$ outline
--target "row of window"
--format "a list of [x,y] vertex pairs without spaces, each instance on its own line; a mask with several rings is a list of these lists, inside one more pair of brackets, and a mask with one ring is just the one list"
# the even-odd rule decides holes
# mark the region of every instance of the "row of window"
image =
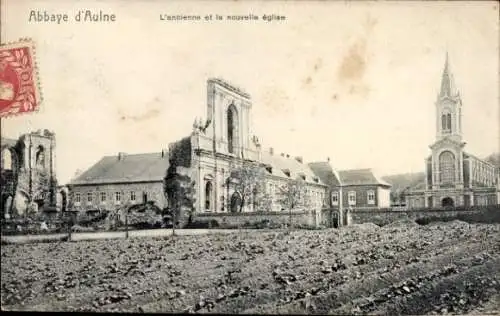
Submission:
[[[92,203],[94,200],[94,195],[98,196],[98,200],[102,203],[106,203],[107,199],[107,193],[105,192],[98,192],[94,193],[89,191],[86,195],[86,200],[88,204]],[[122,198],[125,198],[123,192],[119,191],[115,192],[114,191],[113,198],[114,202],[118,204],[122,201]],[[137,196],[136,191],[130,191],[129,194],[129,200],[131,201],[135,201],[137,200]],[[75,193],[75,198],[74,200],[76,204],[80,204],[82,201],[82,195],[79,193]],[[148,194],[147,192],[143,192],[143,200],[147,201]]]
[[[356,205],[356,192],[354,191],[349,191],[348,194],[348,204],[351,205]],[[375,191],[371,190],[370,190],[368,191],[367,192],[367,203],[370,204],[375,204]],[[338,205],[339,201],[339,192],[333,192],[332,195],[332,204],[334,205]]]
[[[306,196],[312,198],[313,202],[318,201],[323,201],[325,196],[323,192],[317,190],[313,190],[308,188],[305,191]],[[275,183],[270,182],[272,183],[268,183],[267,191],[271,196],[275,196],[277,193],[281,193],[280,185]]]
[[495,173],[493,168],[488,168],[487,166],[480,164],[473,164],[472,169],[472,176],[473,180],[480,182],[489,186],[493,185],[495,181]]

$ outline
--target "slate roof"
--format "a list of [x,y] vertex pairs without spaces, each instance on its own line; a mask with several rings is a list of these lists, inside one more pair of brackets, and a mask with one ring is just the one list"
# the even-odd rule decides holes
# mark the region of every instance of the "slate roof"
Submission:
[[84,172],[77,178],[70,182],[71,185],[85,185],[94,184],[117,183],[144,182],[151,182],[162,181],[169,166],[169,158],[166,152],[163,158],[161,153],[148,153],[144,154],[124,154],[123,158],[119,160],[118,156],[105,156],[90,168]]
[[343,186],[352,185],[376,185],[391,186],[391,185],[377,176],[375,174],[372,169],[357,169],[345,170],[339,171],[339,175]]
[[313,162],[308,164],[312,171],[320,178],[322,182],[327,184],[331,186],[337,186],[341,184],[340,181],[340,177],[337,171],[332,166],[330,162]]
[[362,185],[381,185],[390,187],[391,184],[378,177],[373,170],[369,168],[363,169],[355,169],[338,171],[331,166],[330,162],[313,162],[308,164],[314,173],[325,183],[332,186],[338,186],[339,184],[343,186]]
[[[272,174],[276,176],[285,178],[296,179],[300,177],[301,175],[305,176],[305,182],[311,183],[324,184],[318,176],[309,168],[308,164],[302,163],[297,160],[293,157],[282,156],[279,154],[272,154],[267,151],[262,151],[261,158],[261,162],[272,167],[271,170]],[[290,176],[288,176],[284,173],[284,169],[285,170],[290,172]],[[315,177],[319,182],[314,181]]]

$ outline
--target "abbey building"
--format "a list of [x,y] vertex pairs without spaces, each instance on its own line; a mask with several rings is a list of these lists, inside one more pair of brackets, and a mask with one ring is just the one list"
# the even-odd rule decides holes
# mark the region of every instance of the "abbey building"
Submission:
[[425,179],[423,183],[412,188],[406,196],[406,205],[411,208],[459,206],[491,205],[500,203],[500,169],[494,165],[475,156],[465,151],[465,144],[462,132],[462,101],[459,92],[455,86],[447,55],[442,76],[440,90],[435,104],[436,110],[436,138],[434,143],[430,145],[431,155],[425,159]]
[[36,213],[44,211],[55,210],[57,202],[57,183],[55,169],[55,135],[47,130],[41,130],[23,135],[18,139],[1,138],[1,145],[0,206],[3,217],[8,218],[15,216],[22,216],[28,212]]
[[[188,173],[195,184],[196,198],[194,204],[194,212],[251,212],[259,210],[258,196],[266,195],[269,201],[265,207],[266,211],[279,211],[288,208],[278,201],[280,191],[289,179],[301,179],[304,186],[303,191],[309,208],[319,210],[328,202],[327,187],[301,158],[282,153],[275,153],[272,148],[267,150],[262,149],[257,137],[251,135],[251,118],[252,102],[249,94],[220,79],[209,79],[207,86],[207,110],[206,119],[202,121],[195,121],[191,135],[171,145],[169,151],[171,165],[175,163],[177,170],[182,169]],[[234,177],[234,172],[244,167],[245,163],[256,163],[265,174],[258,182],[250,188],[242,187],[241,177]],[[261,191],[257,193],[257,185]],[[246,191],[251,190],[250,195]]]

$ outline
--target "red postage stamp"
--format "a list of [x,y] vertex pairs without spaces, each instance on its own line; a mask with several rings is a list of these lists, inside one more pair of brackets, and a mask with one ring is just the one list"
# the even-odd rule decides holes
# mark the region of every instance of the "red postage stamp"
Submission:
[[37,111],[41,101],[37,69],[34,57],[34,49],[33,42],[29,40],[21,40],[21,41],[0,46],[0,117],[4,117]]

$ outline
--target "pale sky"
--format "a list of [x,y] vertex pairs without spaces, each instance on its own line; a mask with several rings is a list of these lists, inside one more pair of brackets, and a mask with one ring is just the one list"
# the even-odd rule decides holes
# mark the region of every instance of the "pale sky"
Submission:
[[[27,37],[35,41],[43,98],[40,112],[2,120],[2,136],[12,138],[44,127],[56,133],[57,151],[56,164],[59,183],[67,183],[77,169],[87,169],[105,155],[115,155],[119,152],[133,153],[158,152],[170,143],[190,134],[194,117],[206,118],[206,80],[211,77],[220,77],[242,88],[253,96],[252,129],[264,146],[295,156],[303,156],[306,162],[330,159],[337,169],[374,168],[380,175],[423,171],[425,157],[430,154],[429,146],[435,139],[435,104],[447,50],[452,73],[463,100],[463,128],[467,151],[480,157],[499,151],[499,37],[498,6],[496,2],[392,2],[236,1],[204,2],[174,1],[22,1],[2,0],[2,41],[8,42]],[[217,14],[277,14],[287,16],[286,21],[211,21],[160,21],[160,14]],[[116,14],[115,23],[74,22],[73,17],[81,8]],[[60,24],[27,22],[31,9],[69,15],[70,22]]]

